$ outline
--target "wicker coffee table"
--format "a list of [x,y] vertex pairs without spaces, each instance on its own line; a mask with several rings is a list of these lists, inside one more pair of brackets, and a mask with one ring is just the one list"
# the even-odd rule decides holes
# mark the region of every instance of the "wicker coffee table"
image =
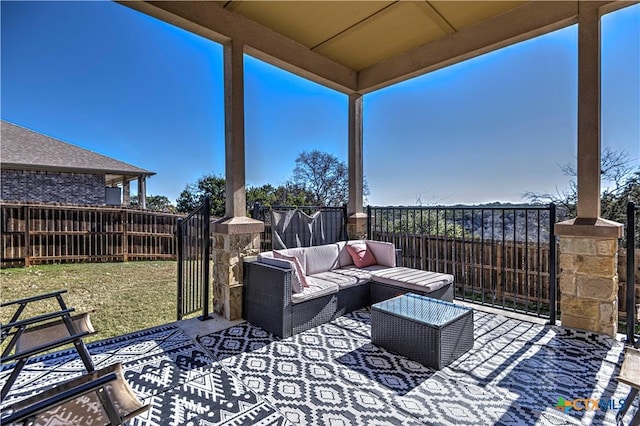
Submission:
[[371,325],[372,343],[421,363],[431,368],[441,369],[462,355],[473,347],[473,310],[469,308],[411,293],[371,305]]

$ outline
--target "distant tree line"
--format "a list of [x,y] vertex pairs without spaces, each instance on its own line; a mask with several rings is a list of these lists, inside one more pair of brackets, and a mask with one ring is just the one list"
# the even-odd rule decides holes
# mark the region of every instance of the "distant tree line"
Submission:
[[[256,202],[268,206],[278,205],[299,206],[340,206],[348,202],[348,166],[332,154],[314,150],[309,152],[303,151],[296,159],[291,178],[279,186],[268,184],[255,187],[249,185],[246,189],[246,200],[248,211]],[[207,174],[198,179],[195,183],[189,183],[178,197],[176,208],[177,212],[186,213],[192,211],[203,202],[205,196],[209,196],[211,201],[211,214],[215,217],[223,217],[225,213],[226,185],[224,177],[213,174]],[[368,191],[365,183],[365,196]]]
[[[296,159],[291,178],[281,185],[266,184],[258,187],[248,186],[246,192],[247,210],[256,202],[267,206],[280,205],[303,206],[339,206],[348,202],[348,169],[345,163],[328,153],[316,150],[300,153]],[[474,238],[495,236],[495,229],[505,227],[505,235],[519,240],[538,238],[531,225],[538,220],[524,218],[525,213],[514,205],[513,213],[492,214],[482,213],[481,205],[473,212],[468,210],[456,217],[443,215],[427,216],[425,212],[404,213],[400,216],[388,217],[388,229],[398,231],[400,227],[425,234],[468,235]],[[637,159],[632,159],[626,151],[606,148],[602,152],[601,171],[602,186],[601,203],[601,217],[622,223],[626,222],[626,205],[629,200],[640,204],[640,167]],[[177,200],[177,205],[173,206],[167,197],[148,195],[147,200],[147,209],[157,211],[188,213],[201,204],[205,196],[211,196],[211,212],[214,217],[223,217],[225,213],[225,179],[221,176],[209,174],[203,176],[195,182],[187,184]],[[576,217],[577,185],[575,164],[565,164],[560,167],[566,175],[572,177],[568,187],[555,193],[526,192],[522,197],[529,203],[537,205],[555,203],[557,207],[557,222]],[[541,230],[543,240],[548,239],[548,229],[543,226]],[[548,223],[548,218],[544,212],[541,222]],[[365,181],[365,195],[368,195],[368,188]],[[133,199],[131,204],[136,204],[137,200]]]

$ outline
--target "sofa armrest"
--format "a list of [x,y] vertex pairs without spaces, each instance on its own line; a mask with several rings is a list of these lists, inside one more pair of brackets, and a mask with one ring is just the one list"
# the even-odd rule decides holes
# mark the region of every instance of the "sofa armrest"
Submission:
[[286,329],[291,330],[292,290],[292,278],[293,270],[254,261],[244,262],[243,309],[243,318],[251,323],[268,331],[278,336],[284,336]]

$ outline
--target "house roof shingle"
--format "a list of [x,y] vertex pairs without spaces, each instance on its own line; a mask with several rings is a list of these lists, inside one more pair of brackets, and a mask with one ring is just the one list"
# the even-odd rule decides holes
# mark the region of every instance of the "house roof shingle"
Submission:
[[131,176],[143,175],[152,177],[155,173],[106,156],[59,140],[3,120],[1,124],[0,153],[0,165],[4,168],[32,170],[39,170],[84,173],[113,174]]

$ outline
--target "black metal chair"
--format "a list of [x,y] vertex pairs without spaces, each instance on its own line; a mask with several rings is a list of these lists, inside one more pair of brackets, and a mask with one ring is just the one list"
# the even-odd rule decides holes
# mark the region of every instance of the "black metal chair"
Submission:
[[124,379],[120,363],[89,373],[13,404],[3,409],[3,413],[0,421],[3,425],[20,426],[35,424],[96,425],[119,425],[149,409],[149,405],[143,405],[132,391]]
[[[0,402],[4,400],[30,357],[72,343],[77,351],[87,371],[92,373],[95,369],[90,355],[82,339],[87,336],[95,333],[87,313],[72,316],[74,308],[68,308],[62,296],[67,290],[63,290],[8,302],[0,304],[0,308],[16,308],[9,322],[5,324],[1,324],[0,343],[11,337],[8,344],[2,353],[0,363],[4,364],[15,362],[14,368],[0,391]],[[24,319],[20,319],[29,304],[54,298],[58,301],[60,310]]]
[[[620,374],[616,380],[632,387],[623,405],[617,414],[616,419],[617,423],[621,425],[623,419],[633,402],[640,392],[640,338],[635,343],[633,347],[626,347],[623,362],[621,367]],[[630,421],[629,426],[640,426],[640,407]]]

